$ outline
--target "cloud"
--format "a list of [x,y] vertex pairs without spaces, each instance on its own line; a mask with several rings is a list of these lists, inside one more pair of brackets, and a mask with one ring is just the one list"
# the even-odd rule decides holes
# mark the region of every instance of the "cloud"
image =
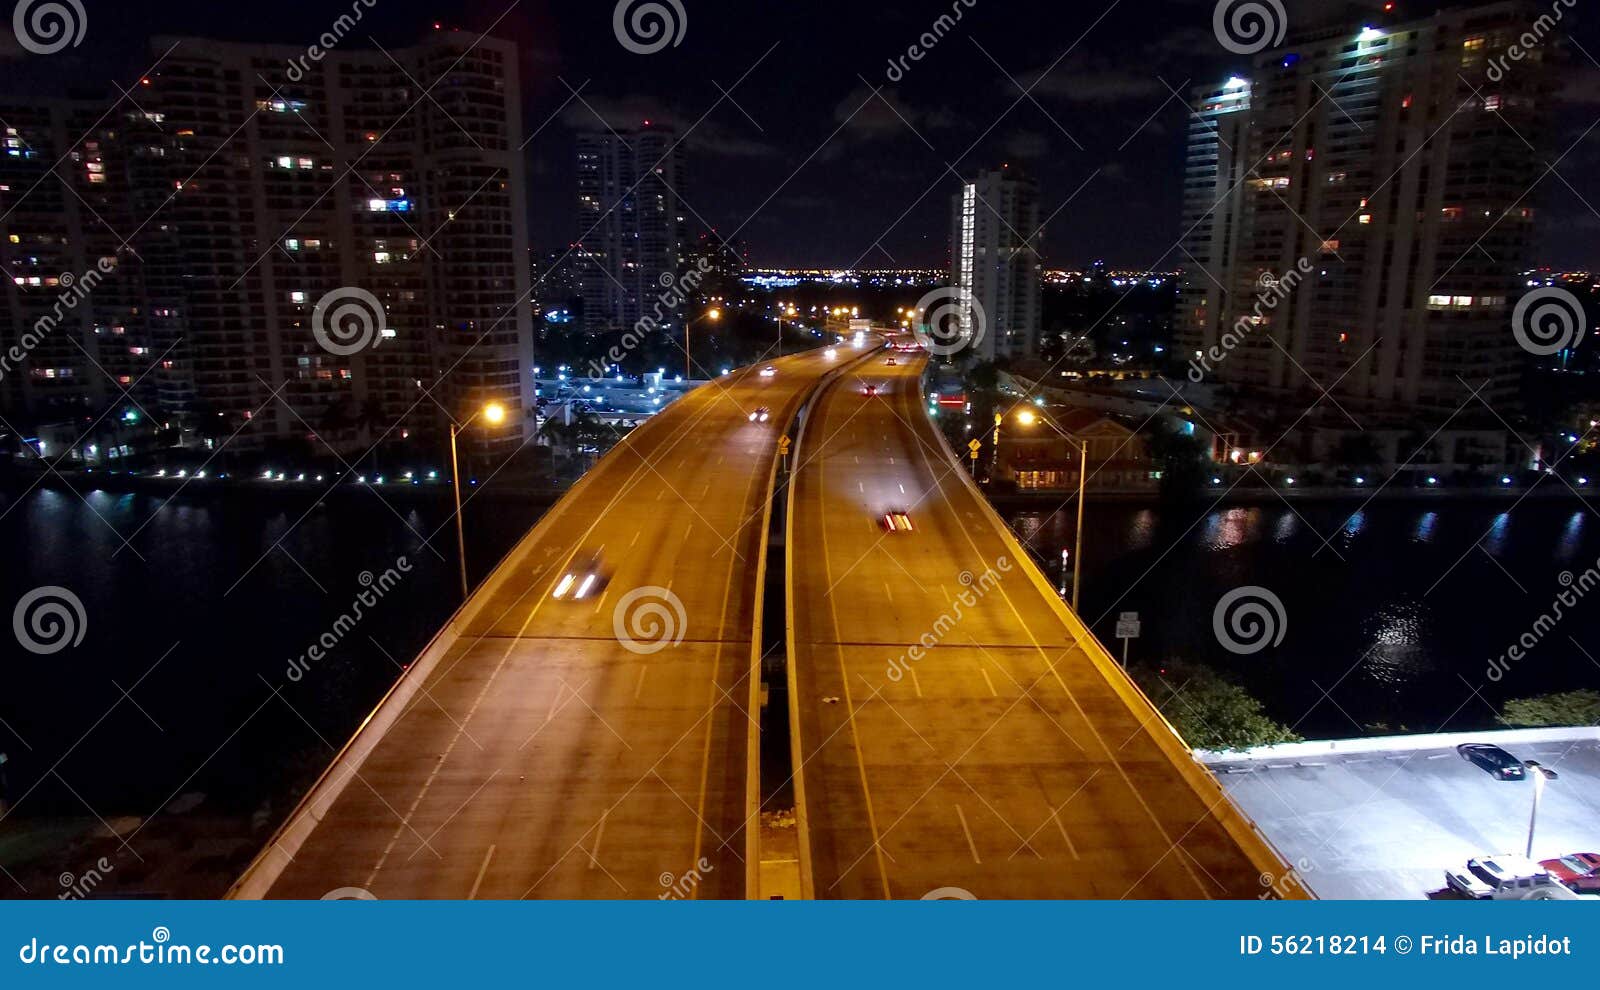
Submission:
[[1108,59],[1095,57],[1071,66],[1060,65],[1041,78],[1042,70],[1026,74],[1018,80],[1023,87],[1032,87],[1031,92],[1036,97],[1057,97],[1072,103],[1107,104],[1167,95],[1168,91],[1154,73],[1144,73],[1128,69]]
[[1022,131],[1010,135],[1000,146],[1006,157],[1029,160],[1042,158],[1050,152],[1050,142],[1046,135],[1037,131]]
[[[632,95],[614,99],[583,94],[582,99],[574,99],[562,114],[562,122],[574,130],[592,131],[636,129],[647,122],[654,126],[676,130],[684,139],[684,148],[693,153],[736,158],[782,158],[782,151],[762,138],[754,126],[739,111],[725,102],[710,116],[689,116],[649,95]],[[737,123],[731,127],[719,118],[724,114],[730,115]]]
[[952,112],[940,108],[918,109],[906,104],[894,89],[885,87],[875,92],[864,84],[857,87],[834,108],[834,121],[844,126],[839,135],[866,140],[913,136],[913,132],[923,132],[954,127],[958,121]]

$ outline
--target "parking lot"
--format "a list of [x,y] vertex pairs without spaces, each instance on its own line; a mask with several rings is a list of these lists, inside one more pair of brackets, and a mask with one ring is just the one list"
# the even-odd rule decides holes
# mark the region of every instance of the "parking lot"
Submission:
[[1498,744],[1521,760],[1537,760],[1561,775],[1544,786],[1532,858],[1546,859],[1572,852],[1600,851],[1600,729],[1527,730],[1294,744],[1238,754],[1201,754],[1235,802],[1252,818],[1318,896],[1331,899],[1407,899],[1437,896],[1444,885],[1443,870],[1484,854],[1524,852],[1535,785],[1531,780],[1501,781],[1462,759],[1454,746],[1474,742]]

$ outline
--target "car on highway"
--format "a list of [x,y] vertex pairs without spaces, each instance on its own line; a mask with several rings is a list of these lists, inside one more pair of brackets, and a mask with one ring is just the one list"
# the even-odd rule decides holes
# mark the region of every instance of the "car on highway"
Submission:
[[898,362],[896,358],[890,357],[885,362],[886,366],[897,366]]
[[830,360],[837,358],[837,350],[834,348],[828,348],[825,352],[825,357]]
[[768,422],[770,415],[770,411],[769,407],[762,406],[752,411],[748,415],[749,421],[753,423],[763,423]]
[[1592,853],[1572,853],[1558,858],[1543,860],[1539,864],[1552,876],[1577,893],[1586,894],[1600,894],[1600,854]]
[[1458,754],[1464,759],[1500,780],[1511,781],[1527,779],[1528,772],[1523,763],[1499,746],[1488,744],[1463,744],[1457,747]]
[[1464,869],[1446,869],[1445,874],[1447,886],[1456,893],[1469,899],[1484,900],[1510,893],[1527,892],[1554,884],[1553,878],[1544,868],[1526,857],[1513,854],[1485,855],[1468,860]]
[[599,552],[593,551],[575,555],[568,567],[551,592],[553,599],[576,601],[582,600],[600,591],[605,585],[603,562]]
[[870,397],[879,395],[880,388],[877,383],[863,383],[863,395]]
[[914,532],[914,527],[908,512],[901,510],[893,510],[883,515],[883,524],[887,533]]
[[771,378],[776,376],[777,370],[774,366],[769,365],[761,369],[760,376],[764,378]]

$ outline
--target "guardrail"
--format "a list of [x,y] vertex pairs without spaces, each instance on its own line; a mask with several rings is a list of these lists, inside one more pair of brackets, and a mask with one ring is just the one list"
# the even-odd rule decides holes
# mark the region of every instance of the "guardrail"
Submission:
[[803,466],[804,441],[810,412],[815,403],[849,371],[869,361],[883,350],[886,344],[881,341],[855,359],[825,374],[795,416],[793,455],[796,461],[790,475],[790,495],[785,504],[785,564],[786,672],[791,751],[797,836],[801,875],[802,899],[809,900],[816,898],[803,773],[804,757],[801,745],[799,696],[795,659],[797,652],[794,615],[794,539],[795,513],[793,495],[795,477]]
[[1195,757],[1207,765],[1275,759],[1290,759],[1345,754],[1381,752],[1402,752],[1432,749],[1452,749],[1461,744],[1486,742],[1509,745],[1593,740],[1600,744],[1600,726],[1564,727],[1493,730],[1487,731],[1378,736],[1287,743],[1235,751],[1194,750]]

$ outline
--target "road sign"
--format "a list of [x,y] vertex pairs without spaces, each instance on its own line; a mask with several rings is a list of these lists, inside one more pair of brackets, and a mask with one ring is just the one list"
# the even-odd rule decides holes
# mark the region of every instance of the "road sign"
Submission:
[[982,445],[980,441],[973,439],[968,444],[969,449],[973,454],[977,454],[981,449]]
[[790,450],[792,440],[787,436],[782,436],[778,442],[778,448],[781,455],[787,456]]
[[1122,612],[1119,616],[1116,628],[1116,638],[1125,640],[1139,638],[1142,626],[1138,612]]

